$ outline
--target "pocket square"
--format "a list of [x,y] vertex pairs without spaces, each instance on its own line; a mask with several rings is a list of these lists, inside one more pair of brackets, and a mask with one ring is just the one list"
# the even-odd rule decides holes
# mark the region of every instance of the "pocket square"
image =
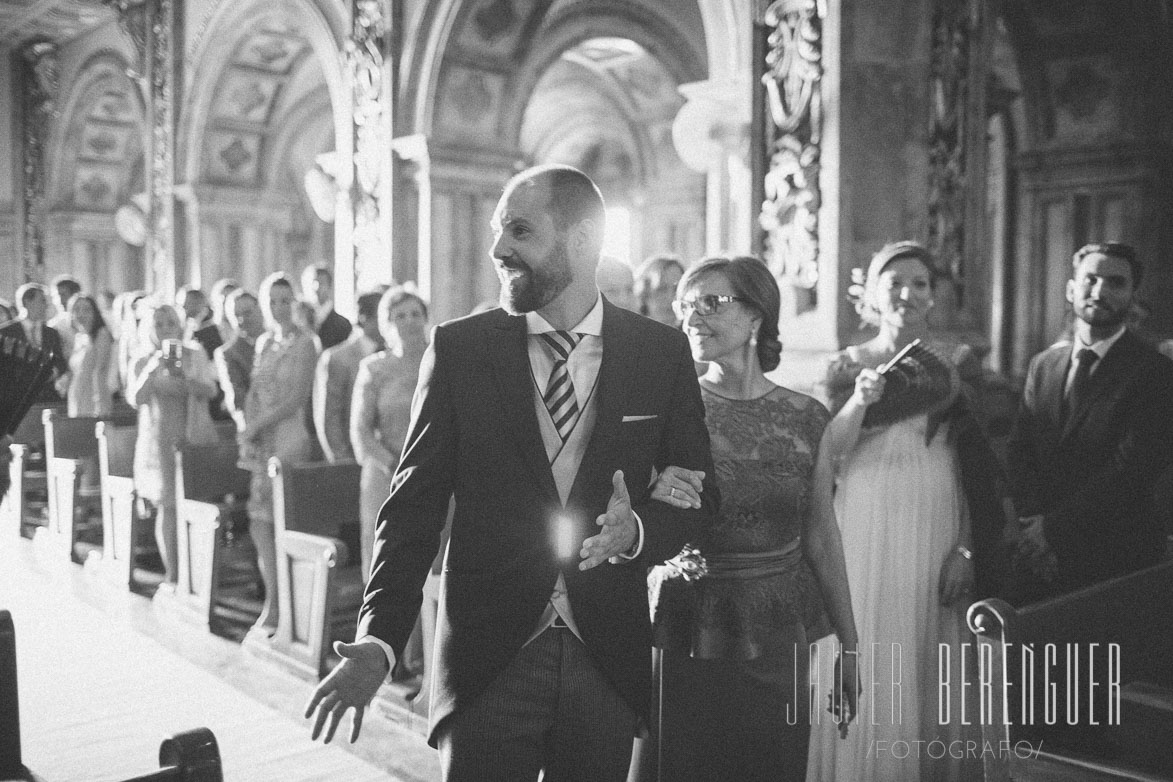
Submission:
[[658,418],[658,415],[630,415],[628,416],[622,416],[622,422],[624,423],[651,420]]

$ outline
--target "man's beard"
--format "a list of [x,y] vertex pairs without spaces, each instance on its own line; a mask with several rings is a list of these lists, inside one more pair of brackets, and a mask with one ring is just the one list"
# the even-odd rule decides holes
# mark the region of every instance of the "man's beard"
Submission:
[[1093,307],[1089,302],[1077,310],[1077,317],[1090,326],[1102,328],[1114,328],[1126,323],[1129,311],[1128,307],[1116,309],[1108,307]]
[[503,264],[506,268],[523,270],[524,274],[517,277],[507,276],[501,279],[501,287],[499,301],[502,308],[511,315],[517,315],[541,309],[555,299],[573,281],[565,242],[557,242],[550,260],[537,270],[520,260],[511,260]]

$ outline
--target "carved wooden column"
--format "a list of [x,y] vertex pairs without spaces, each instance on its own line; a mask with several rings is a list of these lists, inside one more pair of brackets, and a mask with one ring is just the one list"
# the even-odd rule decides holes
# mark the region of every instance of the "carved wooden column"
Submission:
[[146,105],[147,133],[144,148],[146,178],[148,238],[145,245],[148,289],[169,293],[175,291],[177,279],[184,276],[178,268],[182,260],[177,256],[175,193],[175,150],[177,131],[177,108],[181,102],[182,75],[180,70],[183,29],[184,0],[102,0],[104,4],[118,11],[120,24],[136,48],[138,61],[135,73]]
[[768,5],[762,19],[767,30],[766,71],[761,79],[765,87],[765,149],[764,199],[759,219],[765,233],[763,250],[766,260],[781,283],[793,289],[796,316],[812,309],[818,304],[816,292],[820,271],[819,212],[822,202],[820,182],[822,131],[822,24],[825,13],[819,0],[776,0]]
[[17,63],[21,89],[21,110],[22,176],[21,199],[23,226],[22,280],[27,281],[43,281],[45,276],[44,245],[46,212],[45,197],[45,146],[55,114],[54,101],[57,89],[57,45],[45,40],[26,43],[17,53]]
[[[335,293],[337,304],[345,311],[352,309],[356,291],[391,281],[392,173],[391,137],[393,81],[392,35],[395,9],[392,0],[351,0],[352,34],[345,47],[346,74],[350,83],[351,115],[353,130],[350,164],[337,183],[348,193],[351,229],[349,258],[336,257]],[[339,144],[339,151],[344,153],[345,146]],[[346,216],[344,210],[339,212],[340,218]]]
[[986,113],[989,27],[993,20],[985,0],[937,0],[933,18],[930,72],[929,164],[927,245],[937,258],[938,268],[952,294],[938,295],[938,317],[945,327],[962,330],[979,324],[984,308],[987,277],[984,223],[987,111]]

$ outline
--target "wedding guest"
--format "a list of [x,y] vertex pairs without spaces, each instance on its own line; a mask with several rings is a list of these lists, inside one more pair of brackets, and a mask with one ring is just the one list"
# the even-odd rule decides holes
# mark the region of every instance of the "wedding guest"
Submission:
[[252,472],[248,505],[250,532],[257,549],[258,565],[265,589],[265,601],[253,631],[267,638],[277,626],[276,555],[271,483],[267,470],[268,460],[274,456],[291,463],[310,461],[313,451],[311,435],[306,425],[306,408],[310,395],[317,356],[316,341],[313,334],[295,325],[293,312],[295,300],[292,282],[283,273],[278,272],[268,276],[261,284],[258,296],[267,330],[258,338],[249,389],[244,408],[245,427],[241,432],[241,466]]
[[18,317],[0,328],[0,336],[6,336],[18,342],[25,342],[37,349],[50,355],[53,367],[52,382],[45,384],[38,401],[46,403],[56,403],[62,400],[69,383],[69,368],[68,361],[59,332],[48,325],[46,318],[48,310],[48,299],[45,287],[37,283],[26,283],[17,288],[15,297],[18,307]]
[[215,392],[215,372],[202,347],[195,343],[183,341],[183,326],[176,308],[166,304],[146,305],[142,312],[140,352],[130,364],[127,401],[138,410],[138,428],[133,470],[136,495],[155,509],[155,534],[165,571],[165,589],[174,589],[178,573],[175,477],[175,451],[180,442],[195,444],[214,443],[217,438],[206,404]]
[[334,310],[334,283],[333,274],[325,264],[316,264],[306,267],[303,271],[301,280],[303,299],[311,305],[314,316],[314,327],[319,338],[322,351],[346,341],[350,337],[352,329],[351,322]]
[[71,417],[105,417],[112,413],[114,388],[111,384],[114,343],[110,332],[94,298],[85,294],[77,294],[70,299],[69,308],[75,333],[72,352],[69,358],[71,377],[67,393],[67,414]]
[[223,390],[225,407],[237,424],[238,431],[244,429],[244,407],[250,384],[256,341],[265,330],[265,322],[255,295],[239,288],[228,295],[224,306],[226,319],[232,329],[230,339],[215,351],[214,358],[220,386]]
[[236,333],[226,317],[225,308],[227,297],[233,292],[241,287],[237,280],[230,278],[221,278],[214,283],[209,292],[209,301],[212,312],[212,321],[217,327],[222,344],[226,343]]
[[317,365],[313,395],[313,417],[316,435],[326,460],[333,462],[353,459],[356,451],[352,445],[350,424],[352,397],[360,362],[383,348],[384,339],[380,333],[378,310],[382,293],[368,292],[359,296],[357,303],[357,323],[350,339],[322,352]]
[[57,331],[61,338],[65,358],[68,359],[73,347],[74,330],[72,324],[72,320],[69,310],[69,303],[74,296],[81,292],[82,287],[79,281],[71,275],[62,274],[54,277],[50,284],[52,299],[56,312],[47,322],[49,326]]
[[[995,476],[987,474],[970,481],[976,501],[968,508],[959,449],[989,452],[988,444],[966,411],[964,397],[947,395],[932,406],[910,405],[882,422],[865,421],[869,409],[883,397],[886,377],[876,371],[917,338],[939,361],[952,389],[960,385],[962,374],[977,376],[970,348],[935,337],[929,321],[934,291],[934,261],[927,249],[911,241],[885,245],[870,261],[859,311],[866,321],[879,329],[875,338],[833,356],[825,379],[834,414],[825,443],[836,472],[835,512],[839,522],[861,649],[900,650],[896,663],[889,651],[860,660],[863,681],[901,681],[900,703],[894,703],[891,688],[872,688],[869,712],[883,717],[859,721],[844,741],[829,720],[818,721],[812,729],[809,780],[945,782],[981,768],[963,769],[962,761],[948,754],[938,760],[925,753],[876,753],[877,742],[961,740],[961,717],[938,725],[938,645],[949,645],[954,663],[960,660],[967,635],[963,617],[975,584],[975,535],[986,541],[1000,529],[999,505],[995,496]],[[991,455],[968,460],[988,471],[997,469]],[[890,718],[903,707],[902,719]]]
[[684,267],[678,256],[668,255],[654,255],[645,260],[636,271],[634,289],[640,313],[667,325],[678,326],[679,321],[673,307],[673,302],[678,284],[684,273]]
[[[808,642],[834,631],[845,648],[855,651],[856,633],[839,534],[832,508],[832,469],[822,441],[830,415],[818,400],[774,384],[764,375],[778,366],[781,347],[778,337],[779,289],[765,264],[753,257],[712,257],[692,267],[680,282],[677,306],[695,361],[709,362],[700,383],[722,505],[715,524],[695,546],[653,571],[656,658],[659,677],[659,749],[646,744],[638,749],[633,781],[804,780],[810,730],[806,666]],[[659,476],[652,497],[676,507],[699,508],[702,475],[670,466]],[[855,657],[847,655],[841,668],[849,714],[855,710]]]
[[637,311],[637,304],[633,293],[634,277],[630,265],[613,256],[602,255],[596,270],[596,283],[601,293],[613,304],[629,311]]

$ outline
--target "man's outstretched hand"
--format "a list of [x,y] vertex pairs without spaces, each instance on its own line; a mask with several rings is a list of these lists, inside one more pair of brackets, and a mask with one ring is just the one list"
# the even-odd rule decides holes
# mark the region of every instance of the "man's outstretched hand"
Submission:
[[387,670],[387,657],[378,643],[368,642],[352,644],[335,641],[334,650],[343,659],[334,669],[315,689],[305,709],[305,719],[314,718],[311,739],[316,741],[325,726],[324,744],[330,742],[346,710],[350,708],[355,709],[349,740],[353,744],[359,736],[364,712],[386,676]]
[[596,523],[603,528],[598,535],[590,537],[583,542],[580,553],[581,561],[578,569],[585,571],[606,562],[611,558],[629,551],[636,543],[638,536],[638,529],[632,509],[630,497],[621,470],[616,470],[612,478],[613,492],[608,504],[606,513],[599,515]]

